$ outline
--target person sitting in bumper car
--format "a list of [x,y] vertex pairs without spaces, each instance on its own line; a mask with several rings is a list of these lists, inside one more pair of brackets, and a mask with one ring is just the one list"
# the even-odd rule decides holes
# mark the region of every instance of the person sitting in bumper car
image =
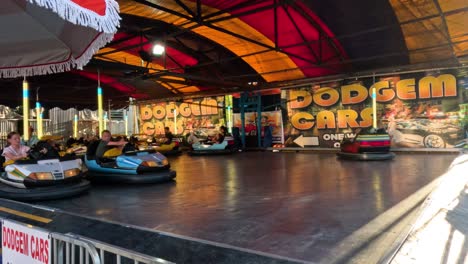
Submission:
[[168,145],[172,143],[174,137],[169,128],[170,127],[166,127],[164,128],[165,134],[165,140],[161,143],[164,144]]
[[31,149],[27,146],[21,145],[21,140],[20,136],[18,132],[10,132],[7,136],[7,146],[3,151],[2,156],[6,157],[5,158],[5,161],[3,165],[4,166],[14,163],[16,160],[20,160],[24,159],[28,157],[28,151]]
[[121,155],[124,147],[127,143],[122,137],[119,141],[111,141],[112,136],[110,131],[108,130],[102,130],[101,140],[96,150],[96,157],[101,158],[111,157],[115,157]]

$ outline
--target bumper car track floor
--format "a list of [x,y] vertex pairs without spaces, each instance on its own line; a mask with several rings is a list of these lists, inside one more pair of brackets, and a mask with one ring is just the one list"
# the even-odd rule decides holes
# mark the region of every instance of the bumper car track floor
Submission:
[[429,153],[398,153],[394,159],[389,161],[358,162],[339,160],[334,153],[297,153],[243,152],[236,155],[193,157],[185,155],[170,158],[171,168],[177,172],[176,181],[164,184],[134,185],[117,184],[105,185],[93,185],[88,194],[62,200],[47,201],[35,203],[101,219],[114,221],[235,246],[307,261],[319,262],[325,258],[332,248],[354,232],[444,173],[457,154]]

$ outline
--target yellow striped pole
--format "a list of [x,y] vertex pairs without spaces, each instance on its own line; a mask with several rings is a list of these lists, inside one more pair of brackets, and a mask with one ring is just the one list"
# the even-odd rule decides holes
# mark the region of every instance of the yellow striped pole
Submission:
[[102,135],[102,131],[106,128],[104,128],[103,111],[103,94],[102,89],[100,86],[100,71],[99,68],[97,72],[98,74],[98,85],[97,90],[98,108],[98,115],[99,137]]
[[99,125],[98,123],[99,129],[99,135],[97,136],[101,136],[103,129],[104,131],[103,112],[103,105],[102,92],[102,88],[100,87],[97,88],[98,106],[98,119]]
[[74,116],[73,136],[75,139],[78,138],[78,116],[76,113]]
[[107,123],[108,119],[107,114],[108,113],[104,114],[103,123],[103,127],[105,131],[107,128]]
[[26,77],[24,77],[23,84],[23,139],[24,141],[28,141],[30,137],[29,132],[29,85],[26,79]]
[[225,110],[226,118],[226,124],[229,133],[232,133],[233,119],[233,96],[231,95],[226,95],[225,98],[225,104],[226,112]]
[[376,97],[375,78],[375,74],[374,72],[373,79],[372,96],[372,100],[373,118],[373,128],[376,129],[377,129],[377,108]]
[[178,133],[177,128],[177,109],[174,109],[174,134],[177,134]]
[[127,111],[124,116],[125,128],[125,135],[128,136],[128,116]]
[[37,138],[40,139],[42,138],[43,134],[43,129],[42,124],[43,118],[41,110],[41,106],[40,102],[36,102],[36,113],[37,131]]
[[373,128],[376,129],[377,129],[377,112],[376,95],[376,89],[377,88],[373,87],[372,92],[372,100],[373,116]]

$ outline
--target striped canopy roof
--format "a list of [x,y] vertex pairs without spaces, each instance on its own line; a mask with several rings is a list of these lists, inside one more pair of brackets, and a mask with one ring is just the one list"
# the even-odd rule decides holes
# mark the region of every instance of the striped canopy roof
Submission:
[[[290,86],[325,78],[363,74],[368,72],[423,68],[456,66],[466,63],[468,34],[468,2],[464,0],[392,0],[386,1],[364,0],[357,1],[339,0],[318,1],[246,0],[119,0],[121,20],[121,27],[113,41],[99,51],[84,72],[74,72],[73,76],[84,78],[83,83],[94,82],[97,78],[97,69],[100,69],[102,83],[108,90],[107,95],[114,100],[124,102],[131,96],[140,99],[159,99],[235,92],[245,90],[269,89]],[[151,50],[154,43],[160,43],[166,46],[166,53],[160,57],[152,55]],[[43,76],[36,82],[48,82],[53,80]]]

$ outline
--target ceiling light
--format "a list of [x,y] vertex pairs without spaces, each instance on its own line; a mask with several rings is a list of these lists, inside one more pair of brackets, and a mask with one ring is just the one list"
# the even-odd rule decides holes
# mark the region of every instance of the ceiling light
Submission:
[[162,55],[165,51],[165,47],[163,45],[159,44],[155,44],[153,47],[152,51],[154,55]]

